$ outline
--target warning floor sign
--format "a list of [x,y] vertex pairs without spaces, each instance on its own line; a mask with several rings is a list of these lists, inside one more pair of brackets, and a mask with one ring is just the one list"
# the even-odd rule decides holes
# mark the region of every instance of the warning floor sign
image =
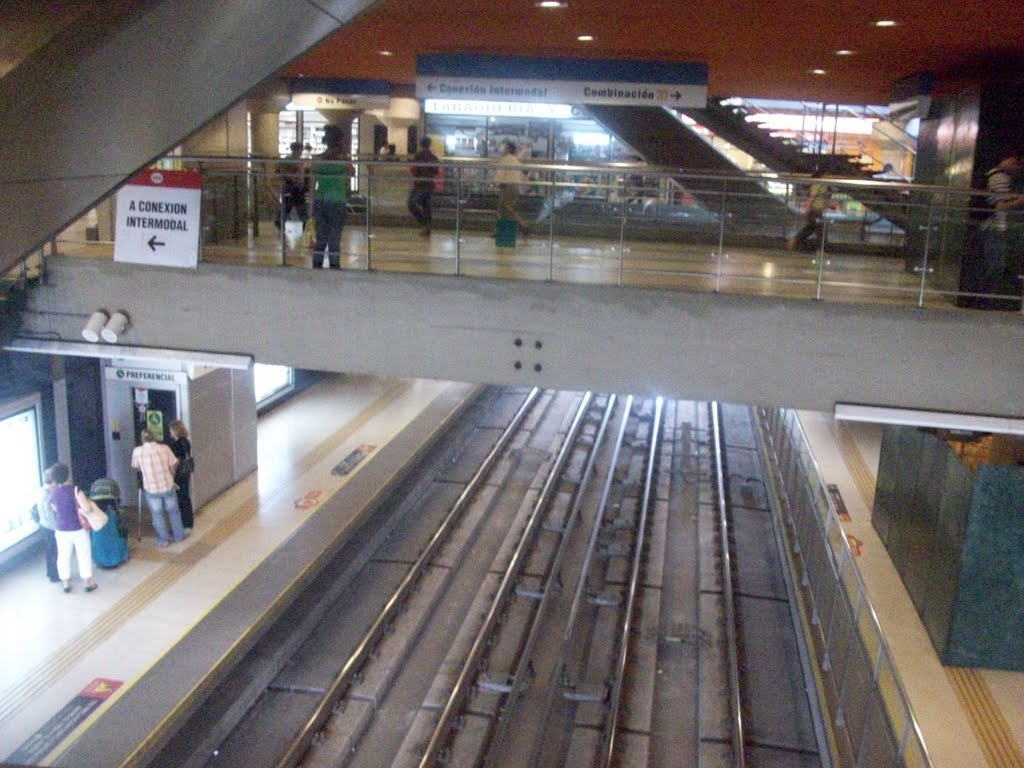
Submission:
[[114,254],[114,261],[184,267],[196,267],[198,259],[200,220],[201,174],[194,171],[148,169],[137,174],[118,191]]

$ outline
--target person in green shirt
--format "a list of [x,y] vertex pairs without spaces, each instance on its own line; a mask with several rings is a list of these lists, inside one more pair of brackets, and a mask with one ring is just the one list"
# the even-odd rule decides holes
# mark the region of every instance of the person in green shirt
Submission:
[[354,169],[344,152],[346,135],[340,127],[328,124],[324,129],[323,139],[326,149],[317,159],[324,162],[318,162],[315,167],[316,179],[313,210],[316,230],[316,240],[312,257],[312,268],[321,268],[325,250],[330,269],[340,269],[340,239],[347,215],[347,201]]

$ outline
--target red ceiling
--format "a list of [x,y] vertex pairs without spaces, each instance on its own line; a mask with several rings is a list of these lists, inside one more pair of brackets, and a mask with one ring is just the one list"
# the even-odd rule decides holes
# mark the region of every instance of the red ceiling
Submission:
[[[550,11],[537,8],[532,0],[380,0],[367,11],[287,68],[284,75],[386,79],[402,93],[415,83],[415,58],[418,53],[469,52],[515,55],[615,58],[703,62],[709,66],[709,95],[797,99],[849,103],[888,104],[893,82],[926,70],[936,73],[938,92],[952,92],[980,79],[1021,73],[1024,60],[1024,4],[1019,0],[960,1],[954,0],[829,0],[633,0],[568,0],[569,7]],[[871,23],[880,19],[895,19],[896,27],[879,29]],[[581,44],[575,37],[583,33],[593,35],[595,41]],[[854,49],[853,56],[836,56],[839,49]],[[809,73],[815,67],[827,70],[823,76]]]

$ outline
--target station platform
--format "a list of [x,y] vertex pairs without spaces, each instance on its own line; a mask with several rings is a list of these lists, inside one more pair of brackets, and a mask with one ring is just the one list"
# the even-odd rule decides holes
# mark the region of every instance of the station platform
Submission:
[[[194,692],[195,682],[187,677],[208,668],[253,627],[275,595],[266,593],[238,601],[255,574],[271,572],[282,586],[301,578],[302,563],[296,552],[309,556],[327,528],[339,532],[397,470],[476,391],[474,385],[422,380],[399,380],[338,375],[322,381],[258,420],[258,470],[198,511],[193,535],[183,543],[159,551],[151,534],[137,541],[132,531],[130,560],[115,570],[97,569],[98,590],[86,595],[78,582],[70,595],[46,580],[41,556],[3,575],[0,587],[4,663],[0,669],[0,760],[11,762],[32,753],[32,765],[121,766],[174,706]],[[935,767],[1023,765],[1024,738],[1024,674],[941,667],[908,596],[869,522],[881,432],[876,426],[835,422],[828,414],[804,412],[800,418],[826,482],[837,484],[850,514],[845,530],[860,552],[858,561]],[[151,673],[177,663],[181,679],[162,690],[153,690]],[[357,449],[364,458],[346,475],[331,472]],[[220,635],[198,637],[216,614]],[[111,714],[127,710],[133,714],[111,730]],[[341,500],[325,515],[328,500]]]

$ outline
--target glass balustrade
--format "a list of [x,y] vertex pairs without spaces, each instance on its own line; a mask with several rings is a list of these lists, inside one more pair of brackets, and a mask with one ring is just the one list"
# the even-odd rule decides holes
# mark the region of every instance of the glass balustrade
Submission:
[[[581,166],[524,164],[515,206],[522,221],[514,245],[496,243],[497,166],[492,160],[443,161],[432,198],[433,220],[429,238],[406,208],[411,178],[409,162],[358,158],[341,244],[341,267],[349,269],[600,284],[836,301],[881,302],[933,308],[953,308],[985,298],[997,309],[1019,309],[1022,273],[1020,241],[1024,240],[1024,218],[1012,213],[1007,233],[1010,256],[985,276],[971,266],[979,262],[983,194],[976,191],[876,181],[817,179],[773,174],[715,175],[623,164]],[[282,215],[280,159],[174,158],[174,167],[202,172],[200,261],[232,264],[310,267],[315,239],[311,218],[304,224]],[[84,227],[71,227],[56,240],[57,251],[72,255],[110,255],[112,243],[85,238]],[[316,175],[323,161],[308,161],[310,211],[316,209]],[[114,196],[100,206],[112,221],[117,218]]]

